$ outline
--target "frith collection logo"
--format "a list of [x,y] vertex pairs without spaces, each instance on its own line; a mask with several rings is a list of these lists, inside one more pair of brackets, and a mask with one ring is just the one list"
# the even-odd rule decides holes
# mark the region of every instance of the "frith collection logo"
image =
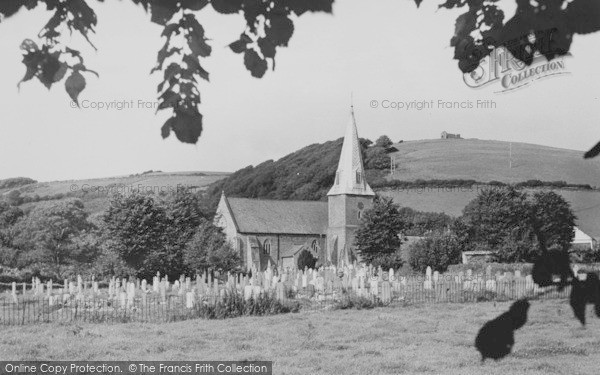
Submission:
[[535,54],[531,65],[527,65],[516,58],[504,47],[499,47],[494,49],[490,55],[482,59],[478,67],[470,73],[465,73],[463,77],[466,85],[472,88],[480,88],[495,83],[499,83],[502,89],[496,92],[505,92],[525,87],[535,81],[544,78],[562,75],[570,73],[566,70],[565,58],[572,56],[569,54],[557,57],[549,61],[540,53]]

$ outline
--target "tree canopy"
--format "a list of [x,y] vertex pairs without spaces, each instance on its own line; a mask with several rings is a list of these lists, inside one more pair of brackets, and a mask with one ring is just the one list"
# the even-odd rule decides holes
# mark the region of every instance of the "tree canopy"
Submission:
[[493,251],[500,262],[511,262],[534,261],[545,249],[553,249],[566,252],[569,248],[574,235],[573,229],[576,218],[571,209],[569,204],[563,197],[552,191],[538,191],[531,195],[525,191],[517,190],[511,187],[491,188],[482,190],[477,197],[466,206],[459,221],[454,227],[458,235],[466,245],[474,248]]
[[397,268],[402,265],[402,261],[400,257],[400,246],[402,242],[400,238],[400,232],[404,229],[405,225],[399,212],[399,206],[393,202],[391,198],[376,196],[372,207],[364,212],[360,225],[355,234],[355,245],[361,257],[363,262],[386,268]]

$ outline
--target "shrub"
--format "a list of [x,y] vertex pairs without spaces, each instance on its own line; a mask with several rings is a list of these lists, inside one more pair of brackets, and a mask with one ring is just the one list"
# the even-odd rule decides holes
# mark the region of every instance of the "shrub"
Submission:
[[359,310],[364,309],[372,309],[379,306],[383,306],[379,300],[374,298],[372,299],[361,296],[358,296],[354,294],[344,294],[340,300],[336,302],[333,308],[336,310],[355,309]]
[[397,269],[401,268],[404,264],[404,260],[402,257],[402,252],[399,250],[389,254],[381,254],[374,258],[370,264],[374,267],[380,267],[385,270],[392,268]]
[[466,272],[469,268],[475,273],[484,273],[487,267],[491,266],[492,276],[498,272],[502,273],[507,272],[513,273],[517,270],[519,270],[523,276],[526,275],[531,274],[531,272],[533,265],[532,263],[475,263],[473,264],[458,264],[450,265],[447,271],[450,273]]
[[298,257],[297,265],[299,270],[304,270],[305,268],[314,269],[316,265],[317,260],[309,251],[305,250],[303,250]]
[[242,294],[236,290],[231,290],[221,299],[213,303],[201,303],[193,310],[193,315],[207,319],[221,319],[238,317],[243,316],[259,316],[280,314],[294,312],[298,312],[300,307],[299,302],[281,302],[271,293],[261,293],[258,297],[245,300]]
[[409,263],[412,268],[417,271],[424,272],[429,265],[434,270],[441,272],[446,271],[449,266],[460,262],[461,256],[462,246],[455,235],[451,234],[434,234],[410,245],[409,250]]
[[570,256],[572,261],[579,263],[585,263],[583,264],[591,263],[600,262],[600,250],[597,244],[592,248],[587,245],[573,245],[569,251]]

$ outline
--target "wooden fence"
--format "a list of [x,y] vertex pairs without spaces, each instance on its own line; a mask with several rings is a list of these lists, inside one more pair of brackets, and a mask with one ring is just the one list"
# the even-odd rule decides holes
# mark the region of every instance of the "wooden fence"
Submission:
[[27,284],[4,284],[6,291],[0,295],[0,324],[15,325],[43,322],[68,321],[109,322],[142,321],[169,321],[196,317],[200,304],[215,304],[228,293],[238,293],[246,300],[268,293],[281,302],[299,302],[304,310],[319,310],[333,308],[346,298],[365,298],[385,304],[401,303],[406,304],[451,302],[455,303],[510,300],[522,298],[568,298],[569,287],[559,291],[553,288],[539,288],[533,281],[530,275],[523,276],[518,272],[492,275],[488,272],[474,273],[469,270],[455,274],[439,274],[428,269],[425,275],[409,276],[396,276],[393,270],[385,271],[371,267],[351,265],[341,268],[329,267],[316,270],[273,270],[269,268],[263,272],[254,271],[251,276],[226,274],[219,277],[206,273],[192,278],[183,276],[173,282],[157,274],[149,284],[146,280],[113,279],[103,283],[93,279],[85,280],[79,276],[76,281],[65,280],[63,284],[42,283],[38,278]]

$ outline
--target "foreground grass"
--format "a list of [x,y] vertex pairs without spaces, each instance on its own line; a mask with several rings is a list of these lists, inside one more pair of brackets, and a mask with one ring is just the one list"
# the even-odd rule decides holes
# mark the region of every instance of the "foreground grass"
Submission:
[[503,374],[597,374],[600,361],[600,319],[590,317],[587,328],[582,328],[574,318],[566,301],[534,301],[530,310],[529,321],[517,334],[513,354],[499,362],[489,361],[482,366],[473,345],[474,338],[480,326],[506,310],[510,303],[449,304],[380,308],[372,310],[349,310],[299,313],[265,317],[238,318],[218,321],[196,320],[165,324],[51,324],[20,327],[0,327],[0,358],[6,360],[273,360],[275,374]]

